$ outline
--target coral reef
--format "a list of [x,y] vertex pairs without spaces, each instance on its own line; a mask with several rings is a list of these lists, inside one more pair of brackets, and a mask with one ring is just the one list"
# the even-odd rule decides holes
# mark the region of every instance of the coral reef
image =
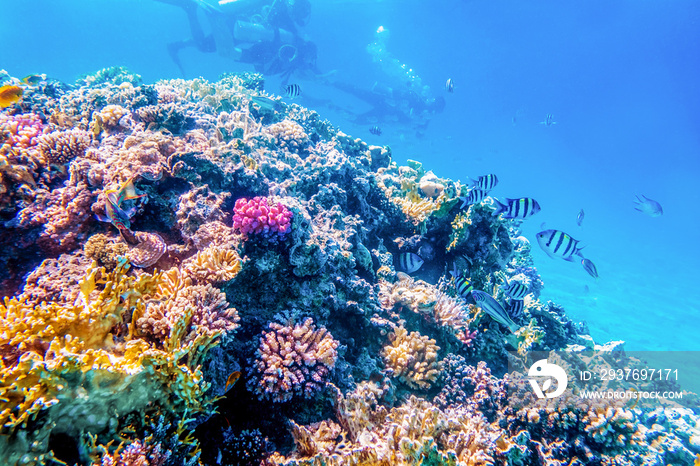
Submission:
[[[0,464],[145,464],[162,466],[231,464],[380,465],[691,464],[699,450],[697,396],[685,392],[683,400],[665,405],[584,402],[573,394],[583,386],[572,380],[571,392],[556,400],[537,400],[528,382],[507,371],[526,372],[538,350],[557,351],[556,363],[566,369],[641,367],[643,363],[626,358],[621,344],[597,345],[584,323],[571,321],[562,305],[547,301],[528,243],[515,220],[494,216],[490,198],[467,206],[460,198],[469,195],[466,187],[410,160],[404,167],[392,161],[390,147],[371,146],[338,130],[314,112],[264,92],[264,80],[257,74],[227,75],[217,81],[173,79],[149,85],[124,68],[106,68],[68,85],[53,80],[26,88],[21,102],[0,111],[0,246],[0,289],[4,297],[0,306]],[[485,291],[510,311],[520,330],[506,334],[473,301],[468,289]],[[408,275],[399,260],[406,252],[419,255],[424,264]],[[522,285],[528,292],[514,307],[505,283]],[[682,390],[670,381],[655,381],[638,389]],[[593,381],[590,387],[614,390],[622,385]],[[2,82],[20,82],[3,72]],[[595,349],[600,355],[588,358],[584,352]]]

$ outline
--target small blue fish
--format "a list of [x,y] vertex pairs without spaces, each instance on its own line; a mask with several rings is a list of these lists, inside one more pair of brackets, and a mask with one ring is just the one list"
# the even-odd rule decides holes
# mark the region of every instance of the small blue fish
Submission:
[[543,124],[547,126],[551,126],[557,124],[557,122],[553,120],[553,115],[551,114],[547,114],[545,120],[539,123],[542,124]]
[[573,256],[576,255],[583,257],[580,252],[581,248],[578,247],[579,242],[564,232],[551,229],[539,232],[536,236],[538,243],[547,255],[553,258],[561,258],[568,261],[574,261]]
[[584,217],[585,214],[583,209],[581,209],[578,214],[577,217],[576,222],[579,227],[581,226],[583,221]]
[[130,230],[130,219],[135,213],[137,209],[135,206],[127,210],[121,209],[121,204],[125,201],[145,197],[146,195],[137,195],[133,183],[133,179],[129,179],[118,190],[109,190],[105,191],[106,198],[105,209],[106,216],[94,215],[98,220],[111,223],[120,230]]
[[514,199],[506,198],[506,203],[504,204],[497,200],[495,201],[496,205],[496,209],[493,213],[493,216],[497,216],[502,213],[504,218],[509,219],[525,219],[539,212],[541,208],[537,201],[531,198],[524,198]]
[[300,96],[301,94],[301,87],[297,84],[288,84],[284,89],[284,95],[289,98],[293,99]]
[[370,133],[377,136],[381,136],[382,132],[382,129],[378,126],[374,125],[376,126],[372,126],[369,130]]
[[454,92],[454,81],[451,79],[453,78],[448,78],[446,82],[445,87],[447,92],[452,93]]
[[463,196],[458,198],[462,201],[462,203],[459,209],[463,209],[468,206],[474,204],[478,204],[482,202],[487,196],[487,192],[477,188],[473,188],[469,190],[469,191],[466,197]]
[[474,182],[474,187],[487,192],[493,189],[497,185],[499,180],[495,174],[486,174],[488,175],[479,176],[476,180],[472,179],[473,184]]
[[658,202],[648,198],[642,194],[641,199],[638,195],[636,201],[634,201],[636,206],[635,209],[652,217],[657,217],[663,215],[663,210],[661,206]]
[[424,262],[424,261],[421,257],[414,253],[405,252],[399,254],[398,259],[398,265],[401,270],[407,273],[413,273],[420,269]]
[[593,262],[588,259],[584,258],[583,258],[581,262],[584,269],[588,274],[597,279],[599,277],[597,269]]
[[502,306],[490,295],[480,290],[473,290],[471,293],[476,305],[498,322],[506,326],[514,334],[520,327],[516,324],[514,322]]

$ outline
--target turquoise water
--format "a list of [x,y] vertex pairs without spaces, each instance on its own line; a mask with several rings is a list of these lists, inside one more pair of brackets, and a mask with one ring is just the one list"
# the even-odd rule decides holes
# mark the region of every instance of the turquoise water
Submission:
[[[523,225],[524,234],[532,241],[536,264],[546,285],[541,299],[558,301],[574,319],[586,320],[597,343],[625,339],[629,350],[699,350],[697,333],[700,248],[698,241],[700,205],[700,85],[698,80],[700,40],[700,5],[696,2],[593,1],[575,5],[556,2],[459,1],[429,2],[393,1],[312,1],[312,16],[302,31],[318,45],[318,68],[336,73],[322,80],[292,76],[305,90],[298,102],[315,110],[345,132],[373,143],[390,145],[397,163],[414,158],[439,175],[467,181],[467,177],[496,172],[501,182],[492,193],[496,197],[534,196],[543,210]],[[177,7],[153,1],[65,1],[5,2],[0,24],[3,51],[0,66],[16,77],[39,72],[67,82],[107,66],[122,65],[143,76],[145,83],[181,75],[166,53],[166,45],[190,34],[184,14]],[[369,125],[353,123],[353,118],[367,107],[333,85],[342,81],[366,89],[386,77],[373,63],[366,49],[379,25],[391,32],[386,49],[420,77],[432,95],[447,99],[444,111],[434,116],[420,138],[410,125],[381,121],[382,136],[369,134]],[[564,230],[584,244],[586,257],[594,261],[601,275],[598,282],[587,275],[579,264],[550,259],[535,245],[535,234],[543,227]],[[222,72],[249,71],[253,68],[215,55],[188,50],[181,55],[187,76],[215,80]],[[662,203],[665,215],[654,219],[632,209],[636,194],[643,194]],[[279,93],[280,77],[268,77],[266,88]],[[455,92],[448,95],[443,86],[448,77],[455,81]],[[582,207],[587,214],[581,227],[576,226],[576,215]],[[539,124],[551,113],[557,125]]]

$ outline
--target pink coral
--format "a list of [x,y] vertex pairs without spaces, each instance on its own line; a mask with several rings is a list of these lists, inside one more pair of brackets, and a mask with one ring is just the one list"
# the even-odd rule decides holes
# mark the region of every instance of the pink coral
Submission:
[[255,197],[252,199],[241,198],[236,201],[234,209],[233,224],[234,229],[248,236],[252,234],[257,235],[272,235],[276,233],[279,236],[283,236],[291,230],[291,224],[292,212],[285,206],[278,202],[277,205],[269,206],[267,198],[261,197]]
[[270,399],[274,402],[284,402],[289,400],[295,395],[301,395],[308,398],[323,387],[328,373],[334,368],[337,357],[336,349],[339,344],[323,326],[317,330],[311,318],[307,318],[303,323],[285,326],[278,323],[270,323],[270,332],[264,332],[260,339],[260,345],[256,353],[257,357],[253,365],[254,374],[248,382],[261,399]]
[[10,115],[0,114],[0,134],[4,134],[6,138],[4,142],[10,146],[24,149],[35,146],[38,142],[38,137],[42,134],[44,127],[40,119],[36,114],[28,113],[29,114]]

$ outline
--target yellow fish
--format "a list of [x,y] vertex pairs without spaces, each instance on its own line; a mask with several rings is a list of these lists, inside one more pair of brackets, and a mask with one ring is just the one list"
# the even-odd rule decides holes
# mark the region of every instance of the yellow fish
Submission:
[[12,85],[6,85],[1,87],[0,88],[0,108],[5,108],[19,101],[23,94],[23,89],[20,87]]
[[694,464],[694,466],[700,466],[700,454],[697,454]]
[[229,376],[226,383],[225,387],[225,391],[226,391],[238,381],[241,376],[241,372],[239,371],[233,371]]

